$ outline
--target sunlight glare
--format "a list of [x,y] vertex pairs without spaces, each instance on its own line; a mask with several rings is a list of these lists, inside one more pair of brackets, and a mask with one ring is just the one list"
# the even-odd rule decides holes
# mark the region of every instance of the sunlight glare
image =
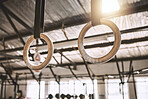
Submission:
[[120,8],[118,1],[119,0],[102,0],[102,13],[107,13],[119,10]]

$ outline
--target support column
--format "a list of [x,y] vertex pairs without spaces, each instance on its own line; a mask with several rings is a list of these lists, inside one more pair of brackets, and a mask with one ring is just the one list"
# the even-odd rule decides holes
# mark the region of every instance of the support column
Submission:
[[45,97],[47,98],[49,93],[48,92],[48,81],[45,81]]
[[[129,93],[129,99],[137,99],[137,98],[135,94],[135,88],[137,88],[133,86],[135,86],[134,83],[128,83]],[[133,82],[132,76],[129,80],[129,82]],[[135,83],[136,83],[136,82],[135,81]]]
[[3,99],[3,88],[4,80],[2,78],[1,83],[1,95],[0,99]]
[[101,99],[106,99],[106,97],[105,94],[106,96],[105,89],[105,81],[103,80],[98,80],[98,98]]

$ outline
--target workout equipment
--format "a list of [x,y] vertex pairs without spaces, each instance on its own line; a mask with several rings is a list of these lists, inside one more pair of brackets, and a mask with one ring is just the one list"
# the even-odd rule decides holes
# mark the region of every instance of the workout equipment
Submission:
[[85,99],[85,95],[81,94],[79,96],[80,99]]
[[11,97],[10,95],[8,99],[13,99],[12,95]]
[[89,94],[89,99],[94,99],[94,94]]
[[[116,53],[118,50],[120,46],[121,40],[121,35],[119,30],[117,26],[112,21],[105,19],[100,19],[100,16],[102,16],[97,14],[98,18],[95,15],[95,14],[97,6],[97,2],[100,0],[92,0],[91,8],[92,12],[91,10],[92,14],[91,12],[92,19],[91,21],[87,23],[81,31],[78,38],[78,47],[79,51],[86,61],[87,60],[89,62],[94,63],[98,63],[105,62],[112,58]],[[100,58],[94,58],[88,55],[85,50],[83,44],[84,37],[86,33],[92,26],[97,25],[101,25],[101,24],[105,25],[109,27],[110,27],[113,32],[115,37],[115,41],[113,47],[109,53],[104,56]]]
[[18,90],[16,94],[16,98],[19,99],[22,97],[22,91],[20,90]]
[[71,99],[69,98],[73,97],[69,94],[66,95],[67,99]]
[[74,95],[74,99],[77,99],[79,97],[76,95]]
[[30,37],[26,43],[24,47],[23,53],[23,57],[26,64],[30,69],[37,70],[43,69],[49,62],[51,60],[53,52],[53,45],[51,41],[46,35],[42,34],[40,34],[40,37],[45,40],[48,46],[48,54],[46,60],[44,62],[37,66],[35,66],[29,62],[28,54],[28,50],[32,41],[35,40],[33,36]]
[[66,96],[63,94],[61,94],[61,99],[64,99]]
[[81,54],[84,58],[86,60],[89,62],[93,63],[97,63],[104,62],[108,60],[114,56],[118,50],[120,46],[121,39],[120,32],[117,26],[112,22],[108,20],[104,19],[100,19],[101,24],[104,24],[110,27],[114,33],[115,39],[115,40],[112,50],[106,55],[100,58],[94,58],[88,55],[84,49],[83,42],[84,37],[86,33],[92,26],[92,22],[90,22],[86,25],[85,26],[80,33],[78,40],[78,48]]
[[53,99],[53,95],[51,94],[49,94],[48,97],[48,99]]
[[[34,29],[34,35],[29,38],[26,43],[24,47],[23,53],[23,57],[26,64],[30,69],[37,70],[44,69],[42,68],[46,67],[50,60],[51,60],[53,52],[53,45],[50,39],[44,34],[39,34],[44,32],[44,14],[45,0],[36,0],[35,12],[35,16]],[[28,57],[28,50],[30,46],[34,39],[35,41],[35,38],[37,42],[39,38],[40,38],[46,41],[46,42],[48,46],[48,53],[47,57],[45,61],[39,65],[35,65],[30,63]],[[40,62],[40,58],[39,55],[38,56],[39,58],[37,59],[36,60]],[[39,53],[35,53],[38,54],[39,54]]]
[[60,98],[58,93],[57,95],[56,93],[55,97],[58,99]]

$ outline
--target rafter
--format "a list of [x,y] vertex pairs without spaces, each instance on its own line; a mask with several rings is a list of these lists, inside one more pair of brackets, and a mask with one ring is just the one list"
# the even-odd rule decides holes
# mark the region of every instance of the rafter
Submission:
[[[133,57],[123,58],[118,58],[118,62],[123,61],[127,61],[134,60],[132,61],[137,60],[143,60],[148,59],[148,55],[146,56]],[[49,64],[49,66],[62,67],[68,66],[72,66],[74,64],[68,63],[65,63],[61,64]],[[26,70],[29,68],[27,66],[23,66],[21,67],[13,68],[13,70]],[[78,66],[82,66],[85,65],[84,62],[76,62],[74,63]],[[114,58],[109,61],[106,63],[115,62],[116,60]],[[91,63],[86,63],[89,64],[93,64]],[[48,67],[48,66],[47,65],[47,67]]]
[[[61,29],[62,24],[64,21],[64,25],[67,27],[69,27],[82,24],[87,23],[89,20],[90,22],[90,17],[86,17],[86,16],[90,16],[90,14],[86,15],[87,14],[80,14],[82,15],[78,15],[63,19],[62,19],[58,21],[52,22],[54,23],[49,23],[45,24],[45,32],[51,31],[54,30]],[[148,10],[148,4],[144,4],[146,5],[138,6],[134,6],[133,8],[133,6],[126,9],[123,9],[122,11],[122,9],[117,12],[109,14],[104,14],[102,17],[104,18],[122,16],[134,13],[146,11]],[[10,40],[19,38],[15,35],[13,35],[11,36],[5,37],[5,40]],[[33,34],[29,32],[31,31],[24,33],[23,31],[21,32],[20,32],[23,37],[29,36]],[[0,42],[1,40],[3,38],[0,38]],[[19,18],[16,16],[14,16],[18,18],[15,19],[17,19]]]

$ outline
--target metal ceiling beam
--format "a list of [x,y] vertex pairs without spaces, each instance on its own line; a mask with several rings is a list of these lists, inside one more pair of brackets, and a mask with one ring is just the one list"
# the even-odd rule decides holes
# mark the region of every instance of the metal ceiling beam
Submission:
[[27,67],[31,73],[32,75],[33,80],[34,78],[39,84],[39,82],[35,75],[34,74],[34,73],[31,69]]
[[[122,58],[118,58],[118,62],[121,61],[127,61],[134,60],[132,61],[137,60],[143,60],[148,59],[148,55],[146,56],[132,57]],[[71,66],[74,64],[69,63],[66,63],[62,64],[49,64],[49,66],[52,65],[50,66],[63,67],[67,66]],[[13,70],[26,70],[29,68],[27,66],[23,66],[21,67],[13,68]],[[84,62],[75,62],[76,65],[79,66],[85,65]],[[106,63],[115,62],[116,60],[114,58],[109,61]],[[89,64],[93,64],[91,63],[86,63]],[[48,67],[48,66],[47,65],[47,67]]]
[[[33,34],[33,29],[28,25],[21,19],[11,11],[6,7],[2,4],[0,4],[0,8],[3,9],[13,18],[19,23],[23,26],[28,30],[29,30],[28,34],[31,35]],[[32,33],[31,34],[31,32],[32,32]]]
[[[15,14],[2,4],[0,4],[0,8],[3,9],[13,18],[19,23],[23,26],[28,30],[30,31],[26,33],[30,34],[28,35],[32,35],[34,32],[33,33],[33,28],[32,28],[28,25],[21,19],[17,16]],[[44,42],[41,38],[41,40],[44,45]],[[6,31],[4,32],[8,34]],[[15,35],[14,35],[15,37],[17,36]],[[22,36],[22,31],[21,34]],[[25,32],[24,31],[24,33],[25,33]]]
[[132,72],[133,68],[132,63],[134,61],[130,60],[129,71],[130,72],[128,76],[127,82],[129,82],[131,74],[134,72]]
[[93,81],[93,79],[89,70],[88,65],[84,58],[82,57],[85,67],[89,76],[92,81]]
[[[142,26],[144,27],[140,27],[129,29],[119,31],[121,32],[121,34],[129,33],[132,32],[130,33],[140,31],[147,29],[148,29],[148,26]],[[17,48],[12,49],[0,50],[0,52],[13,52],[21,50],[23,50],[24,47],[19,47]],[[108,35],[112,35],[114,33],[111,32],[106,33],[97,35],[96,35],[85,37],[85,39],[87,39],[95,37],[99,37]],[[61,41],[53,42],[53,44],[58,44],[66,42],[75,41],[78,39],[76,38],[72,39],[66,40]],[[47,44],[41,44],[38,46],[42,46]],[[2,40],[2,39],[1,38],[1,40]]]
[[23,57],[21,56],[15,56],[3,53],[0,52],[0,56],[5,56],[3,57],[10,59],[8,58],[14,59],[18,59],[23,60]]
[[133,84],[134,87],[135,99],[137,99],[137,95],[136,84],[135,77],[133,72],[134,70],[133,65],[132,67],[132,72],[131,70],[132,74]]
[[[72,64],[73,64],[73,65],[76,70],[76,64],[73,62],[61,52],[60,54]],[[71,67],[70,66],[70,68],[71,68]]]
[[[25,41],[23,40],[22,36],[18,30],[17,29],[15,25],[8,14],[6,10],[2,8],[2,10],[7,19],[14,30],[17,34],[19,38],[23,45],[25,45]],[[29,56],[31,54],[29,50]],[[33,60],[33,55],[32,58]],[[10,55],[9,54],[9,56],[10,56]]]
[[6,67],[4,66],[3,65],[2,63],[0,64],[1,66],[5,71],[8,75],[9,77],[12,81],[13,85],[17,84],[16,83],[12,77],[10,73]]
[[[67,57],[62,53],[60,53],[63,57],[69,61],[74,67],[76,70],[76,64],[73,62]],[[73,71],[70,65],[68,65],[68,67],[70,71],[74,76],[77,80],[79,80],[77,76]]]
[[5,11],[2,7],[2,10],[5,16],[12,27],[17,34],[19,38],[23,45],[25,45],[25,41],[23,39],[21,35],[17,29],[15,25],[6,11],[6,9]]
[[0,27],[0,30],[7,34],[7,35],[11,34],[9,33],[4,29]]
[[[114,78],[120,77],[118,75],[120,74],[106,74],[108,75],[105,74],[103,75],[94,75],[95,78],[96,76],[98,80],[102,80],[102,77],[104,77],[108,78],[109,75],[116,77]],[[146,74],[143,76],[148,76],[147,74],[148,72],[147,73],[144,71],[142,70],[148,69],[148,68],[141,68],[143,69],[134,70],[133,73],[136,77],[140,77],[144,75],[137,75],[137,73],[135,72],[140,71],[140,74]],[[62,78],[71,78],[75,76],[69,74],[67,75],[57,75],[60,76]],[[82,77],[89,77],[87,73],[85,74],[79,74],[76,76],[81,78]],[[46,79],[50,79],[55,78],[53,77],[49,76],[51,77],[47,76],[49,77],[45,76],[41,78]],[[132,72],[124,72],[124,75],[130,75],[128,74]],[[26,78],[20,78],[17,80],[26,80]],[[28,80],[32,79],[32,77],[30,78],[31,77],[27,78]],[[98,79],[98,77],[101,77],[101,79]],[[6,79],[9,80],[11,79]],[[129,83],[131,82],[126,82]],[[9,85],[10,85],[10,84],[9,83]]]
[[[134,39],[127,40],[123,40],[122,39],[121,44],[130,44],[144,41],[148,41],[148,37],[143,37]],[[105,47],[112,46],[114,42],[108,42],[106,43],[102,43],[90,45],[86,45],[85,48],[86,49],[94,48],[101,47]],[[71,48],[67,48],[63,49],[64,48],[60,49],[54,49],[54,53],[65,52],[69,51],[73,51],[78,50],[78,47],[69,47]],[[6,60],[6,59],[5,57],[1,58],[0,57],[0,61]],[[47,54],[48,53],[46,50],[45,52],[41,52],[40,54]],[[0,53],[5,52],[5,50],[1,50],[3,51],[0,51]],[[19,56],[15,56],[18,57],[24,57],[21,55]],[[10,57],[8,58],[7,59],[11,59]]]
[[123,83],[123,81],[120,69],[117,57],[116,56],[115,54],[115,60],[118,72],[121,83]]
[[[64,22],[65,27],[69,27],[77,25],[83,24],[89,21],[90,21],[90,15],[91,14],[85,15],[87,14],[80,14],[82,15],[78,15],[74,16],[59,20],[60,21],[56,21],[52,23],[49,23],[45,24],[45,32],[51,31],[54,30],[61,29],[62,23]],[[105,14],[101,16],[104,18],[113,17],[122,16],[134,13],[146,11],[148,10],[148,4],[144,4],[146,5],[139,6],[135,7],[137,6],[132,7],[134,6],[128,8],[124,10],[121,10],[117,12],[109,14]],[[13,36],[9,36],[5,37],[5,40],[11,40],[19,38],[16,36],[18,35],[11,35]],[[21,35],[24,37],[32,35],[30,32],[29,30],[29,32],[25,32],[25,34],[22,30]],[[0,42],[2,39],[3,38],[0,38]],[[14,16],[18,18],[15,19],[17,19],[19,18],[16,16]],[[89,17],[85,17],[88,16],[89,16]]]
[[76,74],[75,74],[69,64],[68,67],[73,76],[78,80],[79,80]]
[[60,84],[59,80],[58,80],[56,75],[51,67],[52,66],[48,66],[48,67],[50,70],[52,74],[55,79],[55,81],[59,84]]
[[[0,4],[0,8],[3,9],[13,18],[20,24],[26,28],[29,32],[26,32],[30,35],[33,35],[34,31],[33,32],[33,28],[32,28],[28,25],[21,19],[11,11],[6,7],[2,4]],[[44,45],[44,42],[41,38],[41,40]]]
[[[108,75],[105,74],[104,75],[95,75],[94,77],[96,77],[98,80],[102,80],[102,77],[106,77],[108,79],[108,75],[114,76],[115,78],[118,78],[119,77],[119,74],[108,74]],[[74,75],[70,75],[69,73],[68,75],[57,75],[60,76],[61,78],[71,78],[74,77]],[[83,78],[83,77],[89,77],[88,74],[79,74],[76,76],[80,78]],[[143,68],[143,69],[135,70],[135,71],[133,71],[134,76],[137,76],[138,77],[139,76],[140,77],[141,75],[137,75],[137,73],[135,73],[136,71],[141,71],[145,69],[148,69],[148,68]],[[47,76],[42,77],[42,79],[53,79],[54,77],[51,77],[51,76],[50,77],[49,76],[48,77]],[[25,78],[19,78],[19,80],[25,80]],[[125,75],[129,75],[130,72],[125,73]],[[29,80],[32,79],[32,77],[31,78],[29,77],[27,78]],[[98,79],[98,77],[101,77],[101,79]],[[125,82],[125,83],[131,83],[131,82]],[[145,75],[145,76],[148,76],[148,75]],[[142,74],[141,72],[140,74]],[[132,82],[133,83],[133,82]]]

